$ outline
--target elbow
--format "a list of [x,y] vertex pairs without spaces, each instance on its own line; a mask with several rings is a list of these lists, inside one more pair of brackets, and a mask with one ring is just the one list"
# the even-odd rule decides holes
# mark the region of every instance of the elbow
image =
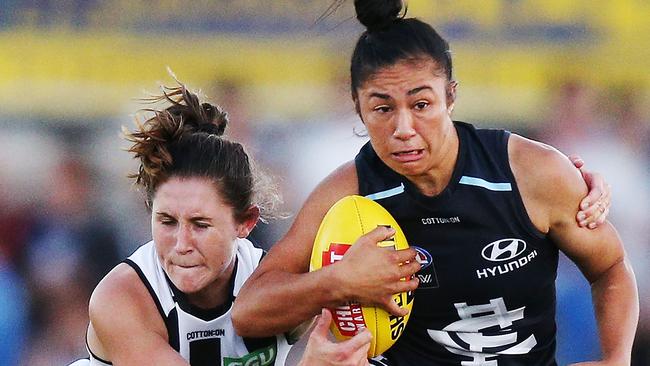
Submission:
[[611,263],[608,264],[608,266],[597,272],[586,274],[585,275],[589,282],[592,287],[602,283],[606,283],[613,278],[619,279],[632,276],[630,277],[634,278],[634,274],[625,256],[622,254],[617,257],[612,259]]
[[[231,317],[233,326],[237,335],[241,337],[252,337],[256,336],[252,333],[253,328],[249,325],[253,323],[249,315],[248,317],[243,306],[241,306],[236,300],[232,309]],[[247,318],[250,321],[246,321]]]
[[253,338],[269,337],[280,333],[280,331],[276,332],[273,326],[269,321],[270,318],[264,316],[258,309],[254,309],[250,307],[244,306],[241,302],[236,300],[231,312],[231,320],[236,334],[242,337]]
[[269,336],[275,334],[268,334],[264,331],[262,319],[259,318],[260,315],[258,311],[251,311],[251,309],[236,300],[231,312],[231,318],[234,329],[237,335],[244,337],[256,338]]

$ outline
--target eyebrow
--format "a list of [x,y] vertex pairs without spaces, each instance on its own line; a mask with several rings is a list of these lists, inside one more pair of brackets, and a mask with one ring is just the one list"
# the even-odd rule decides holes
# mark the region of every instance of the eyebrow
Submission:
[[[422,86],[409,90],[407,93],[408,96],[414,95],[424,90],[434,90],[430,87],[428,86]],[[370,94],[370,98],[374,97],[386,100],[391,99],[391,95],[375,92],[374,92]]]
[[191,216],[190,221],[194,222],[199,221],[205,221],[212,222],[212,218],[208,217],[200,216],[195,216],[197,217],[192,217]]
[[391,97],[387,94],[385,94],[374,92],[370,94],[370,98],[374,97],[386,100],[391,99]]
[[[212,221],[211,217],[204,216],[198,215],[200,216],[194,216],[189,218],[190,221]],[[167,213],[159,211],[155,213],[157,217],[158,216],[162,217],[175,219],[175,217]]]
[[422,86],[415,88],[408,91],[407,94],[408,95],[413,95],[419,93],[420,91],[427,90],[432,90],[432,88],[428,86]]

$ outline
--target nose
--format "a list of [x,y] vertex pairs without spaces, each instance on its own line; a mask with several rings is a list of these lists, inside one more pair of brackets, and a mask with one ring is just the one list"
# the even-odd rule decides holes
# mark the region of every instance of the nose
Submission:
[[407,140],[412,137],[416,134],[414,127],[413,118],[412,114],[407,110],[401,110],[396,114],[395,129],[393,133],[394,137],[401,140]]
[[192,233],[189,225],[179,224],[175,239],[175,244],[174,248],[177,253],[181,254],[185,254],[190,252],[194,249]]

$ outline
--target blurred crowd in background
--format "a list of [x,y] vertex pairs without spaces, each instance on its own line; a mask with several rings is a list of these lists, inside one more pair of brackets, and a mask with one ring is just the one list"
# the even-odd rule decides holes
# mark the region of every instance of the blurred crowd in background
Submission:
[[[136,100],[156,92],[159,84],[173,85],[167,66],[194,91],[198,89],[230,113],[229,137],[243,143],[261,167],[275,177],[286,201],[282,209],[291,217],[258,226],[252,239],[267,249],[287,230],[293,215],[316,183],[342,162],[352,159],[366,139],[349,96],[347,66],[353,43],[360,31],[352,15],[352,0],[330,15],[330,0],[146,1],[4,0],[0,2],[0,141],[0,365],[62,365],[86,354],[84,338],[88,320],[87,306],[91,290],[113,266],[150,238],[150,223],[143,199],[125,176],[138,166],[123,149],[127,144],[120,138],[120,126],[132,127],[134,113],[144,106]],[[612,187],[613,199],[610,218],[619,231],[636,271],[642,309],[632,365],[650,365],[650,147],[650,2],[641,0],[605,0],[597,2],[577,0],[410,0],[408,14],[428,20],[450,41],[460,88],[454,117],[485,127],[501,127],[553,145],[565,153],[582,155],[590,169],[601,172]],[[599,348],[588,283],[571,262],[562,257],[558,278],[558,363],[599,358]]]

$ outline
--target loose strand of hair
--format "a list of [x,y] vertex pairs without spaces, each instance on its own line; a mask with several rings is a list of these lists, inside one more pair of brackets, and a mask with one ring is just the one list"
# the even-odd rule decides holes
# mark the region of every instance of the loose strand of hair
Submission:
[[317,25],[321,23],[327,18],[333,15],[346,1],[347,0],[335,0],[334,2],[330,4],[326,10],[318,17],[312,26],[313,26]]

